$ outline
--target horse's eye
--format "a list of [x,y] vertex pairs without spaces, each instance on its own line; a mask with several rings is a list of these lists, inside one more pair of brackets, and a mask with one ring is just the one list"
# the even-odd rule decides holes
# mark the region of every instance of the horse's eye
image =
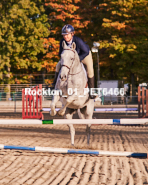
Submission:
[[73,58],[70,59],[73,60]]

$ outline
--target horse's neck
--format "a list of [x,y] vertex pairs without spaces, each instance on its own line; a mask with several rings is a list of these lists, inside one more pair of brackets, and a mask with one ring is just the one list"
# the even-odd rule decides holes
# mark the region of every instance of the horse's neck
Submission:
[[72,74],[76,74],[82,70],[83,70],[81,63],[79,60],[75,60],[74,63],[74,64],[70,70],[71,75]]
[[70,71],[70,76],[68,77],[71,77],[67,79],[69,79],[67,82],[68,88],[72,88],[76,87],[77,88],[81,86],[81,88],[85,88],[87,83],[87,77],[86,72],[84,68],[84,67],[78,59],[76,63],[76,60],[73,66]]

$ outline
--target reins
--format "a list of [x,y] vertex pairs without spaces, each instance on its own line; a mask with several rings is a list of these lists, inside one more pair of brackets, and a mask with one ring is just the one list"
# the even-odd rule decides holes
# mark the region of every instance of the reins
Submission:
[[75,75],[80,73],[81,71],[78,72],[74,74],[70,74],[70,70],[73,64],[73,63],[75,60],[75,51],[71,49],[63,49],[65,50],[69,50],[74,52],[74,60],[73,59],[72,63],[70,67],[66,65],[62,65],[63,68],[63,66],[68,68],[69,70],[68,75]]

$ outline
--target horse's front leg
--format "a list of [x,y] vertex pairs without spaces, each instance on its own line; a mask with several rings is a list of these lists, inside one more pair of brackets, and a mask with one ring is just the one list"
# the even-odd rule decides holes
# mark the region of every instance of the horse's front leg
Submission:
[[66,101],[66,102],[58,112],[59,115],[62,116],[65,114],[66,109],[68,105],[72,103],[75,99],[75,94],[74,94],[70,96],[69,96]]
[[57,112],[56,113],[55,106],[56,104],[60,98],[60,96],[58,95],[54,95],[52,99],[52,101],[50,107],[51,109],[50,114],[51,116],[55,116]]
[[[75,129],[73,125],[74,124],[68,124],[69,129],[71,137],[71,145],[74,146],[74,139],[75,133]],[[64,118],[68,119],[72,119],[73,117],[73,113],[74,115],[75,111],[74,109],[67,108],[65,114]]]

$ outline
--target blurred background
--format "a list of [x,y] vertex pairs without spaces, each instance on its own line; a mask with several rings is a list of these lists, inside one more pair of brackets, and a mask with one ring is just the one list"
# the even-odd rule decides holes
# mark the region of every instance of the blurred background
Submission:
[[[148,4],[147,0],[111,0],[90,0],[67,0],[69,1],[61,0],[1,0],[0,5],[0,103],[0,109],[3,110],[3,102],[13,103],[13,107],[18,106],[14,102],[21,101],[21,96],[22,88],[28,87],[32,87],[38,84],[43,84],[43,87],[49,87],[53,81],[54,77],[55,67],[59,59],[59,43],[62,38],[61,33],[62,27],[66,24],[72,24],[75,29],[75,34],[84,40],[88,44],[93,55],[95,78],[95,87],[101,87],[105,80],[110,85],[116,81],[116,88],[124,88],[124,96],[117,95],[117,97],[100,95],[101,100],[103,105],[130,104],[137,104],[137,88],[139,85],[147,87],[148,77],[148,50]],[[53,97],[43,97],[43,101],[49,100]]]

